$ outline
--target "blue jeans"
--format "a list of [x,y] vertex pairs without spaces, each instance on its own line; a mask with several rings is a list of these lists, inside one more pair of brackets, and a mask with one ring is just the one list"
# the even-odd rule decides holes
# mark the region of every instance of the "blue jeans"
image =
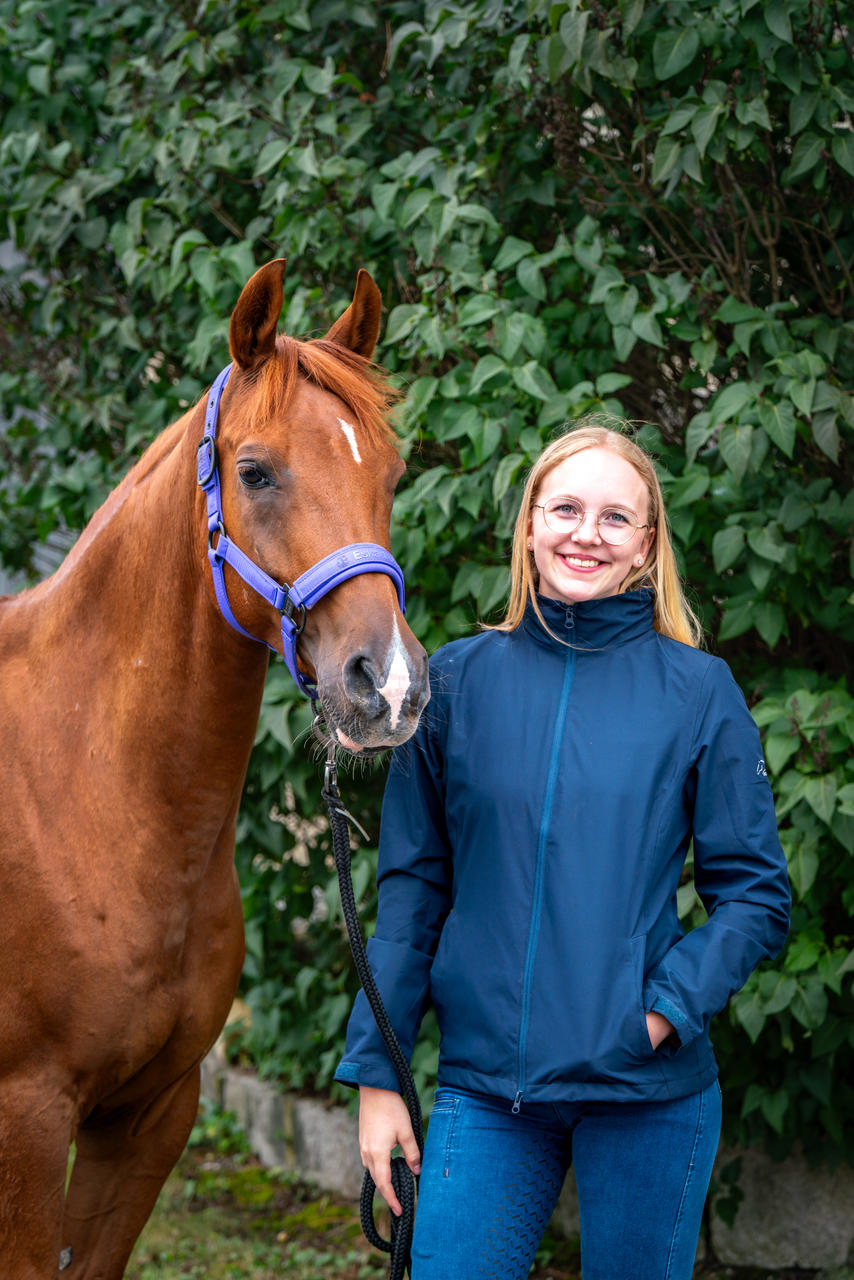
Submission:
[[665,1102],[525,1103],[515,1116],[508,1101],[448,1088],[437,1089],[427,1136],[421,1173],[412,1254],[412,1280],[525,1280],[571,1164],[575,1170],[580,1216],[583,1280],[690,1280],[704,1205],[720,1133],[721,1101],[716,1081],[703,1092]]

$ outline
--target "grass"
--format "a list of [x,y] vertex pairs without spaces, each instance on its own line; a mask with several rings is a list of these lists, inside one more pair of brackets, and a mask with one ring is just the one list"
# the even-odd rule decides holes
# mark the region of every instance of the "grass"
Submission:
[[[265,1169],[245,1153],[224,1152],[195,1146],[187,1150],[164,1188],[155,1210],[134,1251],[126,1273],[126,1280],[273,1280],[373,1280],[387,1275],[388,1259],[368,1245],[362,1237],[357,1206],[331,1194],[321,1192],[280,1171]],[[547,1238],[531,1280],[576,1280],[579,1275],[577,1244]]]

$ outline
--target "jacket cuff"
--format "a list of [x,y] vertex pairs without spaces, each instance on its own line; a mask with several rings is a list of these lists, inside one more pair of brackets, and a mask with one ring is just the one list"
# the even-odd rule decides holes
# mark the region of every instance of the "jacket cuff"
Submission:
[[363,1086],[389,1090],[398,1093],[402,1090],[393,1067],[389,1066],[384,1067],[377,1063],[359,1063],[345,1058],[339,1064],[334,1075],[336,1081],[355,1090]]
[[643,991],[644,1009],[660,1014],[668,1020],[674,1028],[680,1047],[691,1043],[704,1029],[703,1024],[693,1025],[688,1014],[657,988],[655,983],[649,983]]

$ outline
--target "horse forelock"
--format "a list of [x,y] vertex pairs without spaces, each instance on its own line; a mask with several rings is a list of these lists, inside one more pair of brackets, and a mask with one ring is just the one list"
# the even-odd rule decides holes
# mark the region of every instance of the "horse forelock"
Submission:
[[341,400],[372,443],[396,443],[395,434],[388,421],[388,413],[401,396],[379,368],[355,352],[325,339],[302,340],[283,335],[277,337],[275,357],[265,362],[257,372],[254,391],[253,417],[265,423],[285,413],[302,377]]

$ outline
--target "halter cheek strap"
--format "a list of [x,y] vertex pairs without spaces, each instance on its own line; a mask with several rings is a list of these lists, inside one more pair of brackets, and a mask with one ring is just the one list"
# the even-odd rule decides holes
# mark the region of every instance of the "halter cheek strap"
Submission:
[[307,610],[341,582],[359,574],[381,572],[393,578],[401,611],[405,612],[404,581],[400,567],[388,551],[375,542],[350,544],[326,556],[296,579],[292,586],[278,583],[248,557],[225,533],[215,438],[220,400],[232,368],[230,363],[218,376],[211,388],[206,411],[204,434],[197,451],[197,479],[207,498],[208,554],[218,606],[227,622],[240,634],[257,641],[235,618],[228,599],[224,570],[226,563],[281,615],[283,654],[288,670],[300,689],[313,700],[317,697],[316,686],[299,669],[297,662],[297,640],[305,625]]

